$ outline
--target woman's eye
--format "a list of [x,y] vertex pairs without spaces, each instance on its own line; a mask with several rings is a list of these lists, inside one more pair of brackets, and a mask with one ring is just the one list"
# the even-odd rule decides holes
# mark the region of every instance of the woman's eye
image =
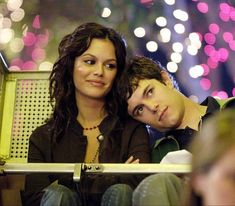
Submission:
[[94,65],[95,63],[95,61],[93,60],[84,60],[85,63],[90,65]]
[[106,64],[106,66],[105,64],[106,68],[111,69],[115,69],[117,67],[116,64]]

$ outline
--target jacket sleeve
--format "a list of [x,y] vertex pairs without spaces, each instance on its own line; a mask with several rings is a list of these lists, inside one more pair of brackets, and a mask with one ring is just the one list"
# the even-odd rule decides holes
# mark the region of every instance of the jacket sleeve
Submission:
[[[123,151],[122,150],[123,156],[123,163],[132,155],[135,159],[139,159],[140,164],[141,163],[149,163],[151,162],[150,153],[150,140],[146,125],[134,120],[130,120],[127,124],[123,134],[123,143],[122,147]],[[119,176],[119,181],[120,183],[124,183],[129,185],[133,188],[135,188],[140,182],[143,179],[148,175],[144,174],[130,175],[126,174],[128,175],[123,175]]]
[[122,142],[122,149],[121,154],[123,154],[122,156],[123,160],[122,158],[123,163],[131,156],[135,157],[133,158],[135,159],[139,159],[140,163],[150,163],[150,138],[147,130],[146,125],[134,120],[130,120],[132,121],[127,122],[126,128],[123,133]]
[[[31,135],[29,141],[28,159],[28,163],[44,163],[49,161],[49,157],[48,155],[50,152],[50,148],[48,140],[48,135],[45,129],[47,128],[43,127],[38,127]],[[26,176],[25,185],[25,189],[22,193],[22,197],[23,205],[39,205],[43,194],[43,189],[50,184],[49,175],[47,174],[29,174],[27,175]]]

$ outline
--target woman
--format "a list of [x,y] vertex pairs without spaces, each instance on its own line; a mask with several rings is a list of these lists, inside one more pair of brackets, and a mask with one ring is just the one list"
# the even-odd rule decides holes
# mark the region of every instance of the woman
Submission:
[[[29,147],[28,162],[80,163],[142,163],[150,161],[149,154],[149,149],[148,134],[145,126],[124,115],[119,99],[116,93],[117,82],[125,66],[126,52],[125,42],[119,34],[114,30],[95,23],[86,23],[76,28],[75,31],[63,38],[59,46],[59,56],[53,67],[50,79],[50,96],[54,106],[52,117],[46,124],[36,129],[30,137]],[[138,177],[127,178],[114,176],[94,176],[82,177],[80,184],[74,184],[71,178],[52,175],[28,175],[26,181],[26,191],[33,191],[31,206],[34,198],[43,205],[98,205],[105,190],[111,185],[121,182],[134,187],[138,184]],[[26,198],[30,203],[30,197]]]
[[192,171],[190,184],[189,197],[186,205],[188,206],[225,205],[235,205],[235,163],[234,159],[235,153],[235,132],[234,128],[235,122],[235,110],[226,110],[214,116],[206,122],[202,130],[194,140],[191,146],[191,150],[193,154],[192,165]]

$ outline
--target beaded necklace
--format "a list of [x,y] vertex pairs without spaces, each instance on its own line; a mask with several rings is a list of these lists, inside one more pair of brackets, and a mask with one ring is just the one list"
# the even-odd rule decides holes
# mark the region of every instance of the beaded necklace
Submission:
[[82,128],[87,131],[89,130],[93,130],[97,128],[98,128],[99,125],[97,125],[92,127],[88,127]]

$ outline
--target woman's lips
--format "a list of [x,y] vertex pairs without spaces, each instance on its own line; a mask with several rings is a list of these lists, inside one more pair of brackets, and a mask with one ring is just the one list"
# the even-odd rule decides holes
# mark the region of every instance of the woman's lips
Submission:
[[88,82],[92,85],[97,87],[101,87],[104,86],[104,82],[103,81],[89,80]]

